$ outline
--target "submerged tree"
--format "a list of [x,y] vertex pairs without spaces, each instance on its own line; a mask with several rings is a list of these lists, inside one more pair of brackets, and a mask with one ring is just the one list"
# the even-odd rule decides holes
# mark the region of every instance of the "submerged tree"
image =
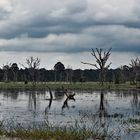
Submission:
[[65,93],[66,97],[67,97],[63,104],[62,109],[63,110],[65,108],[69,108],[68,101],[71,100],[75,101],[75,97],[74,99],[75,93],[71,94],[68,94],[66,91]]
[[101,86],[103,86],[105,79],[105,74],[108,68],[110,67],[111,63],[107,64],[106,64],[109,57],[111,53],[112,52],[110,52],[112,48],[111,48],[107,51],[103,51],[103,48],[100,49],[96,48],[95,51],[92,47],[92,53],[91,51],[92,56],[96,59],[96,63],[98,64],[89,63],[85,62],[81,62],[81,63],[86,64],[93,66],[98,69],[99,69],[100,73],[99,74],[99,80],[101,84]]
[[137,87],[137,83],[140,79],[140,59],[138,58],[134,59],[132,59],[130,65],[131,66],[133,70],[133,74],[135,74],[133,76],[134,82],[136,85]]

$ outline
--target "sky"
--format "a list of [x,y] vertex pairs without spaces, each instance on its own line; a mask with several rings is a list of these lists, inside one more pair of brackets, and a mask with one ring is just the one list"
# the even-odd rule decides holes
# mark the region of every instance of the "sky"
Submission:
[[92,66],[84,65],[80,61],[95,63],[95,59],[91,54],[91,48],[102,48],[107,51],[111,46],[112,52],[108,63],[112,62],[111,68],[116,68],[122,65],[129,65],[131,59],[134,59],[140,55],[140,0],[38,0],[0,0],[0,67],[7,63],[13,63],[15,62],[20,65],[20,63],[25,63],[26,59],[31,56],[35,57],[39,57],[41,59],[41,63],[40,67],[43,67],[47,69],[53,69],[54,65],[60,60],[66,67],[71,67],[74,69],[82,68],[80,69],[88,69],[93,68]]

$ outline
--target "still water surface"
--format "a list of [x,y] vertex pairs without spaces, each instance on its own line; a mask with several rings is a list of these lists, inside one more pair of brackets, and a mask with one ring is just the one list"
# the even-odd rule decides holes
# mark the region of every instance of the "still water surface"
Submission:
[[[8,122],[8,126],[13,121],[17,123],[28,124],[40,124],[45,121],[49,122],[51,124],[59,126],[65,126],[74,125],[78,122],[79,127],[93,127],[97,129],[101,127],[106,131],[111,132],[113,131],[115,135],[120,135],[121,139],[125,139],[130,140],[128,139],[138,140],[140,137],[140,91],[103,91],[105,92],[97,91],[89,91],[91,92],[83,91],[71,91],[75,94],[74,99],[68,100],[65,94],[61,93],[62,94],[53,92],[53,100],[49,100],[50,96],[48,91],[24,91],[10,90],[8,91],[0,91],[0,121],[4,121]],[[135,120],[139,120],[136,123]]]

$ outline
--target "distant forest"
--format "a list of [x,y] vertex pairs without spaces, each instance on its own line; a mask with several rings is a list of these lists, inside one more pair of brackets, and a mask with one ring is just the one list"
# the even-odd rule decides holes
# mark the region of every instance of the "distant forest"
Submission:
[[[17,82],[21,82],[21,81],[25,82],[25,83],[34,81],[39,82],[62,82],[60,81],[67,82],[75,83],[78,82],[94,82],[99,81],[99,70],[91,69],[87,69],[83,70],[79,69],[74,70],[70,68],[65,68],[65,66],[60,62],[58,62],[58,63],[54,65],[54,69],[52,70],[47,70],[44,68],[39,68],[34,69],[31,67],[29,67],[19,68],[17,64],[15,63],[8,65],[2,66],[4,67],[0,69],[0,81],[3,82],[10,82],[12,81]],[[116,84],[123,83],[127,82],[125,81],[129,81],[133,84],[135,81],[135,74],[133,68],[125,65],[126,66],[121,66],[120,68],[114,69],[108,69],[106,73],[105,80],[107,82],[112,82]],[[140,81],[140,78],[137,80]]]

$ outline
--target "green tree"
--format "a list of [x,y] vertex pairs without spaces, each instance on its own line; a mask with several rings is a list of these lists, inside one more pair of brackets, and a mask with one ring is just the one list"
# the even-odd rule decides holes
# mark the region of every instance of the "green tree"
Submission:
[[13,74],[13,78],[14,82],[17,82],[18,78],[17,80],[18,77],[18,74],[19,68],[17,64],[18,63],[14,63],[11,65],[11,69]]
[[8,74],[11,66],[11,62],[9,65],[8,63],[5,65],[3,65],[4,77],[4,81],[6,82],[10,81],[9,80]]
[[65,67],[61,62],[57,62],[54,67],[55,73],[55,83],[57,80],[57,74],[59,74],[59,81],[62,81],[64,73]]

